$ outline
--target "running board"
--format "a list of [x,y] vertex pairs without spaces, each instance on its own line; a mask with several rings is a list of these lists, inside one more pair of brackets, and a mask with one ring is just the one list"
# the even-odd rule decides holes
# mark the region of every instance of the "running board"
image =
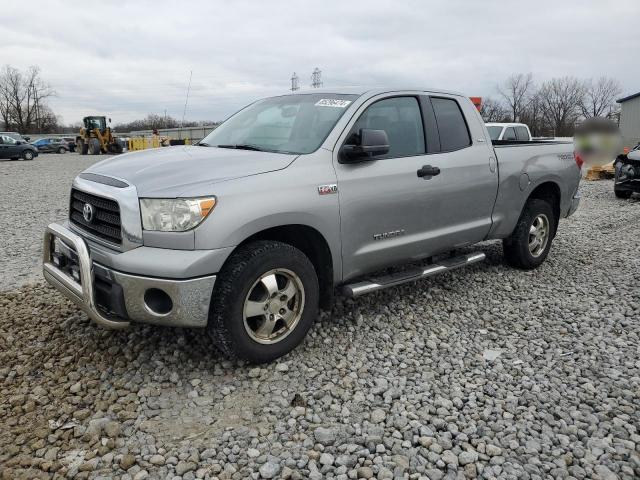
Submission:
[[345,285],[342,288],[343,294],[349,297],[357,297],[367,293],[399,285],[405,283],[422,279],[482,261],[486,258],[484,253],[473,253],[456,257],[452,257],[424,267],[414,268],[405,271],[373,278],[359,282]]

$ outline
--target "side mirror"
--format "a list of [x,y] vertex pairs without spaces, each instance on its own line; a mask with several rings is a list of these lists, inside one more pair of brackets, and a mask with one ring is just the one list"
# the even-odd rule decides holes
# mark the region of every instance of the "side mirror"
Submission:
[[111,122],[111,118],[109,118],[108,121],[109,125]]
[[375,156],[387,154],[390,148],[387,134],[385,130],[361,129],[357,137],[356,144],[344,144],[340,152],[339,163],[353,163],[369,159]]
[[22,140],[17,140],[16,143],[17,145],[21,145],[25,142],[20,141]]

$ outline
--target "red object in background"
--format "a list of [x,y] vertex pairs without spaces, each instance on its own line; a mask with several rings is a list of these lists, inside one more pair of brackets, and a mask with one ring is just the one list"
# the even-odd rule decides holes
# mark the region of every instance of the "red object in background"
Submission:
[[479,112],[481,109],[482,101],[482,97],[469,97],[472,102],[478,110]]
[[574,152],[574,158],[577,165],[579,169],[581,169],[584,163],[584,161],[581,157],[577,152]]

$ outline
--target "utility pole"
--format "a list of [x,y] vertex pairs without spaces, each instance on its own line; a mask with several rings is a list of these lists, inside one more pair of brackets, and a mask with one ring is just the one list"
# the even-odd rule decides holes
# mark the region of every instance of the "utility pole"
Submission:
[[299,90],[299,79],[296,73],[294,72],[292,77],[291,78],[291,91],[294,92],[298,90]]
[[312,81],[312,85],[311,83],[312,88],[320,88],[323,84],[321,77],[322,73],[320,69],[316,67],[313,72],[311,77]]

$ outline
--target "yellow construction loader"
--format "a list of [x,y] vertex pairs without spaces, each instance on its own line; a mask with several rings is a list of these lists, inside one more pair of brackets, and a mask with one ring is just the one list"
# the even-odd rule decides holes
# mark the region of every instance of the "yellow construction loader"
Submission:
[[82,155],[90,154],[95,155],[103,153],[110,153],[115,154],[122,153],[123,149],[122,143],[113,135],[110,126],[107,126],[106,116],[90,116],[82,118],[84,126],[80,129],[80,133],[76,138],[76,149]]

